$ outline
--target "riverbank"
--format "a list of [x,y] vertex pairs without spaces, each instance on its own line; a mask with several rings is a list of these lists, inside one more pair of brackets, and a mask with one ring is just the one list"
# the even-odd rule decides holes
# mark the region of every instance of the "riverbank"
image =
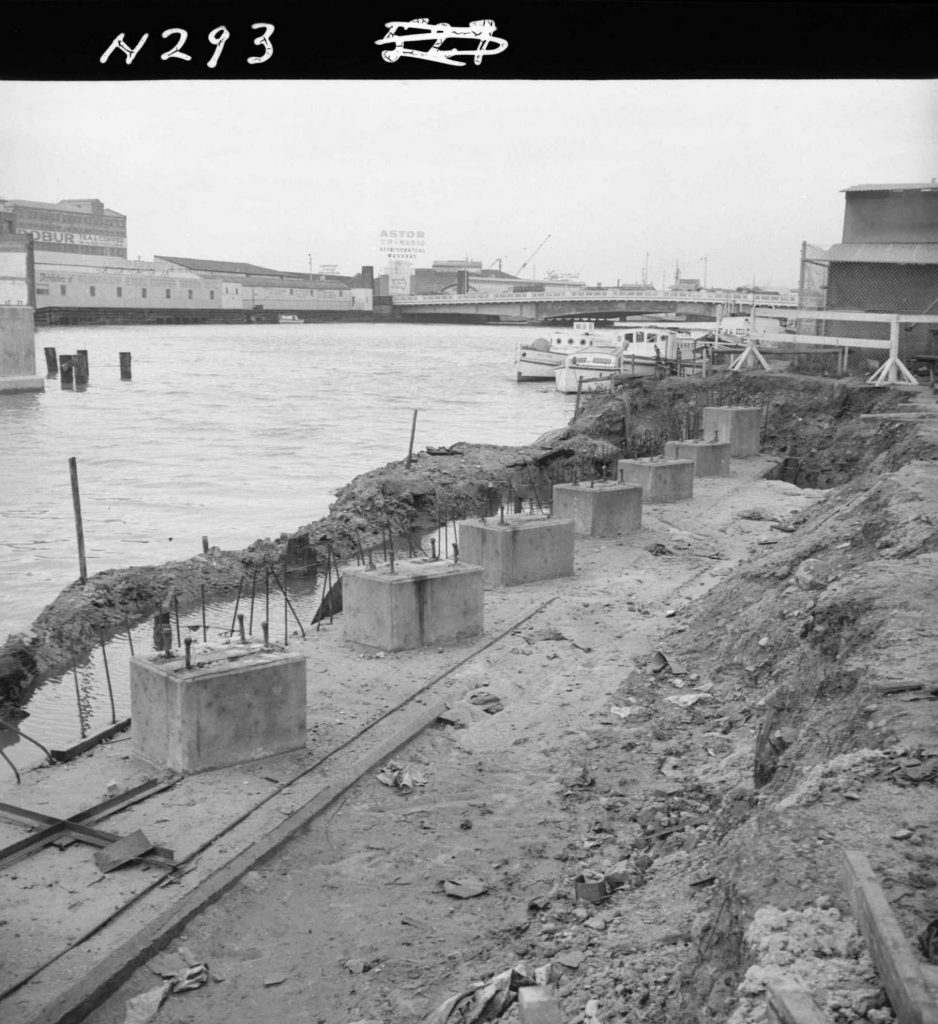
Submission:
[[849,479],[877,449],[880,442],[859,435],[859,415],[896,408],[900,397],[897,391],[789,374],[720,375],[706,380],[639,381],[613,396],[594,395],[584,400],[580,415],[566,428],[550,432],[530,445],[513,447],[462,443],[418,453],[409,467],[403,459],[358,476],[338,491],[328,515],[276,540],[260,539],[241,552],[212,549],[206,554],[161,565],[109,570],[67,587],[24,632],[9,636],[0,650],[0,705],[17,706],[40,681],[83,656],[98,642],[156,613],[175,599],[194,608],[205,587],[206,595],[235,593],[241,579],[269,566],[312,571],[323,568],[329,555],[350,561],[372,548],[384,550],[391,535],[405,553],[413,550],[422,534],[458,517],[493,512],[510,500],[540,507],[548,503],[554,481],[614,473],[615,458],[659,454],[666,439],[697,435],[703,406],[718,404],[758,404],[763,411],[763,450],[779,455],[781,477],[803,485],[829,487]]

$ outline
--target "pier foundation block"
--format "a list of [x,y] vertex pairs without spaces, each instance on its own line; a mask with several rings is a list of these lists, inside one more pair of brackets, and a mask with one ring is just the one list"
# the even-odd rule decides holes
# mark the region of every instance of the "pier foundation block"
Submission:
[[590,484],[558,484],[553,487],[553,514],[560,519],[570,518],[574,520],[576,534],[597,537],[613,537],[641,530],[642,492],[640,487],[620,483],[603,481]]
[[666,442],[664,448],[664,458],[671,460],[692,460],[695,464],[694,476],[698,477],[719,476],[730,476],[731,446],[729,442],[704,441],[699,440],[671,441]]
[[360,567],[346,569],[343,575],[343,603],[344,635],[348,640],[390,651],[397,651],[470,638],[483,632],[484,610],[484,572],[482,566],[427,558],[396,561],[394,574],[385,564],[375,569]]
[[641,486],[643,494],[643,500],[647,502],[668,502],[692,498],[695,462],[689,459],[678,459],[645,458],[618,461],[618,478],[620,482]]
[[153,765],[185,774],[237,764],[305,747],[307,726],[306,657],[300,653],[290,654],[278,648],[244,645],[202,649],[192,655],[192,668],[186,668],[184,656],[133,657],[131,663],[132,754]]
[[459,556],[468,563],[482,566],[484,585],[488,587],[512,586],[539,580],[574,575],[575,520],[524,516],[509,516],[503,524],[496,518],[482,522],[466,521],[459,524]]
[[27,306],[0,306],[0,392],[43,391],[45,387],[44,379],[36,374],[33,309]]
[[761,446],[761,429],[762,411],[760,407],[704,407],[702,419],[703,440],[710,441],[729,442],[731,446],[731,457],[742,458],[759,454]]

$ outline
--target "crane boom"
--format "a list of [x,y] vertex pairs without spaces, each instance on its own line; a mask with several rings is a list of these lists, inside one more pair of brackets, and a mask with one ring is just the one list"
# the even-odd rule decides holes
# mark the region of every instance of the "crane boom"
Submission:
[[550,238],[552,234],[548,234],[545,239],[541,242],[524,262],[515,274],[516,277],[520,275],[527,265],[546,243]]

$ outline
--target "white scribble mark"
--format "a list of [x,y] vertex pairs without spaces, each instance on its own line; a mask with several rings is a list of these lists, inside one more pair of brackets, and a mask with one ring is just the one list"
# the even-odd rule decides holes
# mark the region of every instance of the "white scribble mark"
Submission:
[[[507,41],[494,35],[497,25],[490,19],[470,22],[468,28],[453,27],[446,23],[431,25],[425,17],[403,22],[386,23],[387,32],[383,38],[375,41],[376,45],[393,44],[394,49],[382,51],[381,56],[386,62],[393,63],[403,56],[456,66],[465,66],[466,62],[454,58],[471,56],[475,65],[480,65],[484,57],[495,55],[507,49]],[[421,49],[406,44],[431,43],[427,49]],[[458,48],[466,45],[465,40],[470,44],[469,48]],[[443,48],[444,42],[449,43],[448,49]],[[398,35],[399,31],[412,34]],[[452,41],[457,41],[457,45],[452,45]]]

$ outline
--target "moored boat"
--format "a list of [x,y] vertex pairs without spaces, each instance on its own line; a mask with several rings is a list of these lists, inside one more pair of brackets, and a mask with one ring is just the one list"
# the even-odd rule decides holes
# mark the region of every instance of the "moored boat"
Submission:
[[613,333],[604,331],[597,331],[593,321],[573,321],[572,328],[559,329],[548,336],[536,338],[533,342],[523,342],[518,345],[514,366],[517,382],[555,380],[555,370],[561,366],[570,353],[595,351],[608,352],[621,346],[622,340]]
[[304,323],[304,320],[295,314],[280,314],[278,317],[278,322],[282,324],[300,324]]
[[555,387],[557,391],[567,394],[583,391],[603,390],[609,387],[613,377],[622,372],[623,353],[621,347],[610,351],[575,352],[566,357],[562,366],[555,368]]

